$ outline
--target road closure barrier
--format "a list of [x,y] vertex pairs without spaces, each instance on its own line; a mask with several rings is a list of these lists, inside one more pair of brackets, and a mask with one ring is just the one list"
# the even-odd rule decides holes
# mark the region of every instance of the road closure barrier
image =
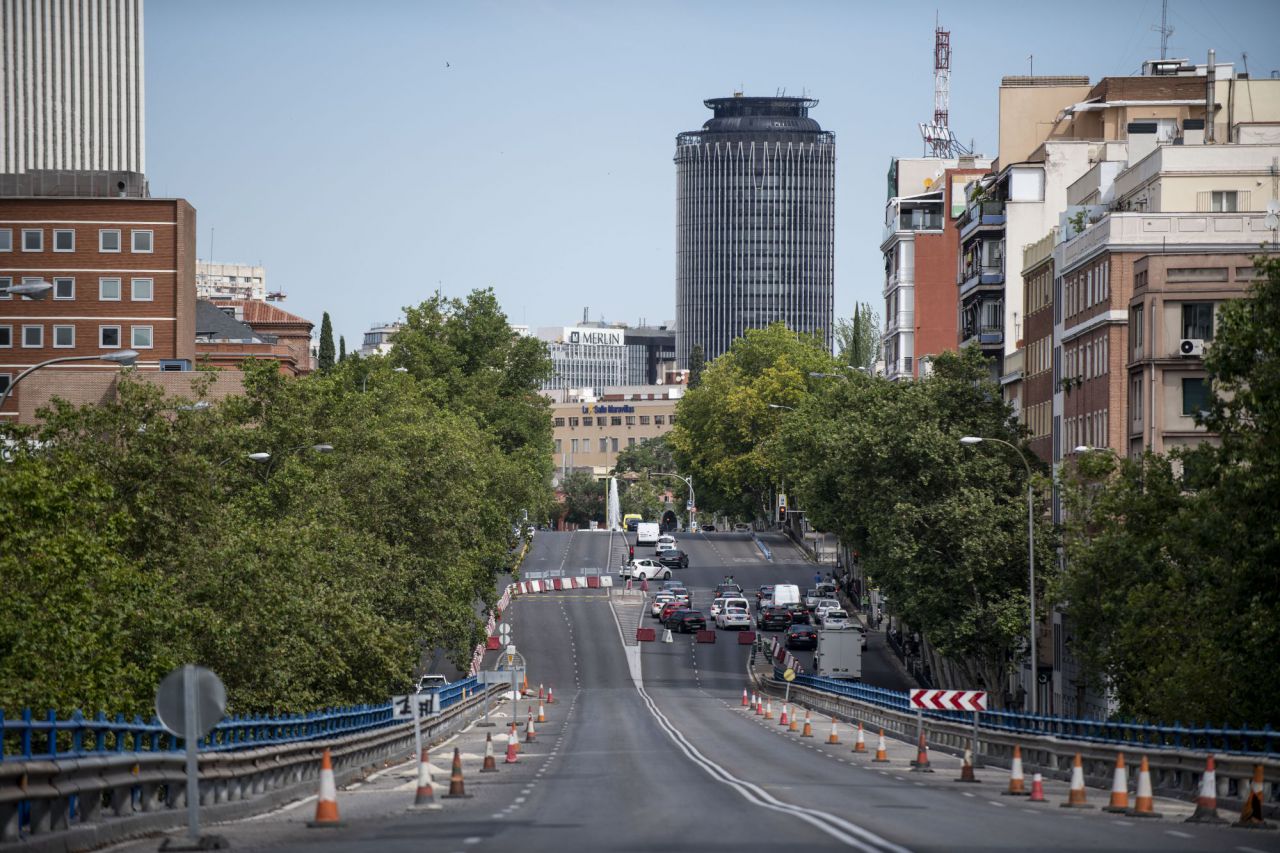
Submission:
[[756,635],[754,631],[743,631],[738,634],[738,639],[737,641],[739,645],[751,645],[755,643]]
[[696,634],[696,643],[709,643],[714,644],[716,641],[716,632],[713,630],[699,630]]
[[656,629],[652,628],[637,628],[636,633],[636,640],[639,642],[654,642],[656,639]]

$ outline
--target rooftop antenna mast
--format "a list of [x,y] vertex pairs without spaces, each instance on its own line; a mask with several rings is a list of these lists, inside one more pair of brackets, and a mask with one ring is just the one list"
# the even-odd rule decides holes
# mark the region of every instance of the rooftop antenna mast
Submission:
[[920,128],[927,153],[934,157],[945,158],[968,152],[956,139],[949,126],[949,101],[951,58],[950,31],[942,28],[936,14],[935,21],[934,71],[934,106],[933,119],[930,124],[921,124]]
[[1159,27],[1152,27],[1153,31],[1161,33],[1160,59],[1164,61],[1167,57],[1167,49],[1169,37],[1174,33],[1174,28],[1168,24],[1168,0],[1162,0],[1162,10],[1161,23]]

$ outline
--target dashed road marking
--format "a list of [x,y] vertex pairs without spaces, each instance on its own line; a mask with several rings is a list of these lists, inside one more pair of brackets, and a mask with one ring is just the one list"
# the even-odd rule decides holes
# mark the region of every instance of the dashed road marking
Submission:
[[1195,837],[1190,834],[1175,830],[1166,830],[1166,834],[1177,837],[1189,839]]
[[988,801],[990,805],[1002,808],[1006,807],[1006,804],[996,801]]

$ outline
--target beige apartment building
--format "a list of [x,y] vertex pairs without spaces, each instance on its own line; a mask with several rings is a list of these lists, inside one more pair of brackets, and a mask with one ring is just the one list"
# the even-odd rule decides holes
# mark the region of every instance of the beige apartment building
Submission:
[[677,405],[686,390],[684,386],[626,386],[604,389],[604,393],[594,394],[577,389],[551,390],[542,393],[552,401],[553,435],[556,467],[562,477],[574,470],[589,470],[597,477],[605,477],[613,470],[619,452],[644,440],[665,435],[675,423]]

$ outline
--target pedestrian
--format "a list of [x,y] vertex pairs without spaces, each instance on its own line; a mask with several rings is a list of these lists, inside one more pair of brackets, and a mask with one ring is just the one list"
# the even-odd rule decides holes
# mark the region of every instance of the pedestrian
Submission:
[[815,589],[822,581],[822,574],[820,570],[815,572],[814,579],[814,583]]

